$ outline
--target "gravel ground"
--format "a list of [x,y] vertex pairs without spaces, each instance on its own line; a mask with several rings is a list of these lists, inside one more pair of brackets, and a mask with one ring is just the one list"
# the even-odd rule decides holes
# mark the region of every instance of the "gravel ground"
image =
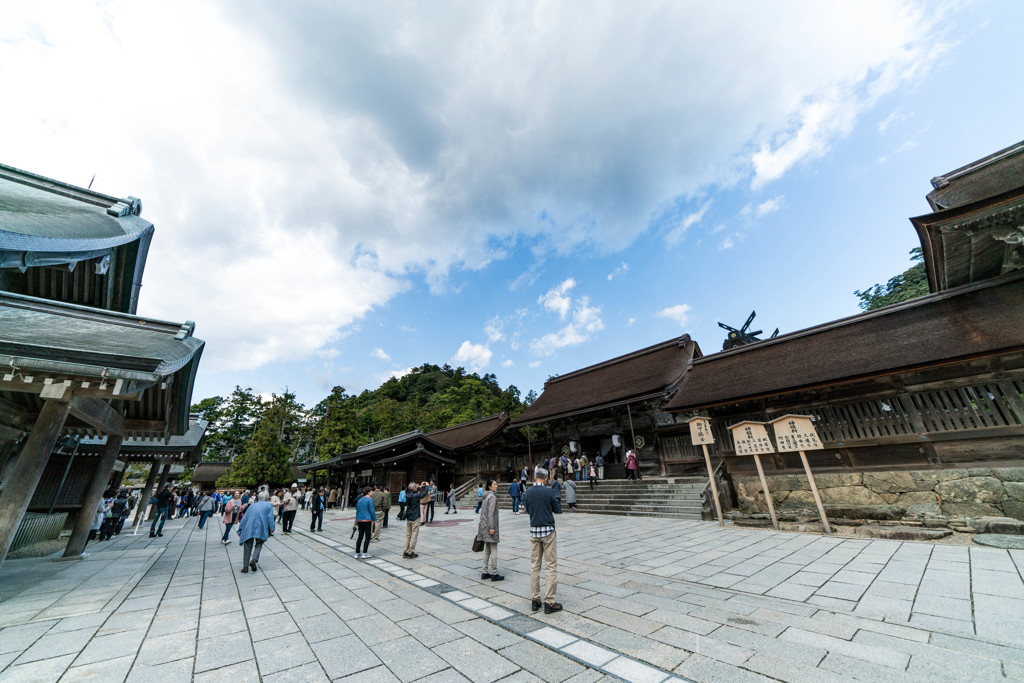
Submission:
[[24,559],[45,557],[63,552],[67,545],[70,536],[64,536],[57,539],[42,541],[22,547],[15,551],[11,552],[7,555],[7,559]]

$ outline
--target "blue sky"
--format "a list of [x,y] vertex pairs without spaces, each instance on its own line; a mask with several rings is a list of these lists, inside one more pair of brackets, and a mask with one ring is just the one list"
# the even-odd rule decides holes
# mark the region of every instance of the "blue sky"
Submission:
[[24,3],[0,4],[0,88],[24,94],[0,115],[2,162],[83,185],[113,194],[141,196],[144,215],[157,225],[139,313],[175,320],[192,319],[208,345],[196,386],[196,399],[244,385],[263,393],[289,388],[311,405],[337,384],[358,392],[422,362],[459,364],[538,393],[547,378],[689,332],[708,354],[721,348],[720,320],[737,326],[756,308],[758,329],[788,332],[858,312],[854,293],[908,268],[907,252],[918,243],[907,217],[926,213],[930,178],[1021,140],[1023,56],[1017,47],[1024,7],[1014,2],[644,4],[520,3],[327,5],[319,3],[69,3],[59,12]]

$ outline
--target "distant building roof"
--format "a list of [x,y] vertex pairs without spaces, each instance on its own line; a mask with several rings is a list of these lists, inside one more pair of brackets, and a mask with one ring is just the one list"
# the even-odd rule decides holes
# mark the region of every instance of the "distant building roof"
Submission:
[[481,445],[506,428],[509,423],[509,415],[504,412],[499,414],[493,415],[428,433],[427,436],[433,441],[454,449],[471,448]]
[[667,396],[677,387],[691,359],[701,357],[700,349],[688,334],[591,366],[547,380],[540,398],[512,422],[512,426],[521,426],[652,398]]
[[[192,483],[208,485],[212,487],[219,478],[226,474],[231,464],[230,462],[201,462],[196,465],[191,477]],[[269,482],[275,484],[287,484],[297,481],[305,481],[305,476],[297,464],[291,462],[290,467],[291,478],[289,482]]]
[[671,411],[691,411],[888,375],[1024,351],[1024,272],[919,298],[695,360],[678,391],[665,408]]
[[141,202],[134,197],[116,198],[0,164],[0,289],[54,300],[129,313],[135,313],[148,251],[154,228],[151,223],[141,218]]

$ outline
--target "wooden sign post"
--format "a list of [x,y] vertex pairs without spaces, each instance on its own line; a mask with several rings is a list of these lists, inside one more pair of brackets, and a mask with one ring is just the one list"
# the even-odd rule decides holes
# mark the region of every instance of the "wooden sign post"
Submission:
[[803,467],[808,478],[813,497],[816,504],[825,533],[829,535],[831,531],[823,505],[804,451],[821,449],[822,445],[817,435],[810,417],[790,414],[771,421],[775,433],[778,452],[799,452]]
[[765,423],[752,421],[744,421],[729,427],[733,437],[736,455],[753,455],[774,529],[779,531],[779,526],[774,509],[774,505],[760,459],[760,454],[773,454],[775,450],[767,434]]
[[724,526],[724,522],[718,490],[708,451],[707,444],[715,442],[711,430],[710,419],[705,417],[694,417],[687,420],[690,430],[692,443],[701,445],[708,473],[713,496],[714,504],[720,526]]

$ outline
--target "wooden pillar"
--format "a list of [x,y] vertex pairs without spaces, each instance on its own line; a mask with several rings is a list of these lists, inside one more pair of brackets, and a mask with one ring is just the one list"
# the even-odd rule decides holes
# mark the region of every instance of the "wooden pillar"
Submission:
[[151,463],[151,467],[147,477],[146,483],[139,496],[132,525],[137,525],[143,517],[143,511],[148,508],[148,502],[153,494],[153,488],[156,482],[160,467],[160,462],[155,460]]
[[70,401],[47,399],[20,454],[11,468],[0,502],[0,564],[1,566],[28,507],[70,410]]
[[82,505],[74,525],[72,533],[63,555],[65,557],[74,557],[82,555],[87,542],[95,512],[107,485],[123,440],[123,435],[107,435],[107,442],[102,455],[83,498]]

